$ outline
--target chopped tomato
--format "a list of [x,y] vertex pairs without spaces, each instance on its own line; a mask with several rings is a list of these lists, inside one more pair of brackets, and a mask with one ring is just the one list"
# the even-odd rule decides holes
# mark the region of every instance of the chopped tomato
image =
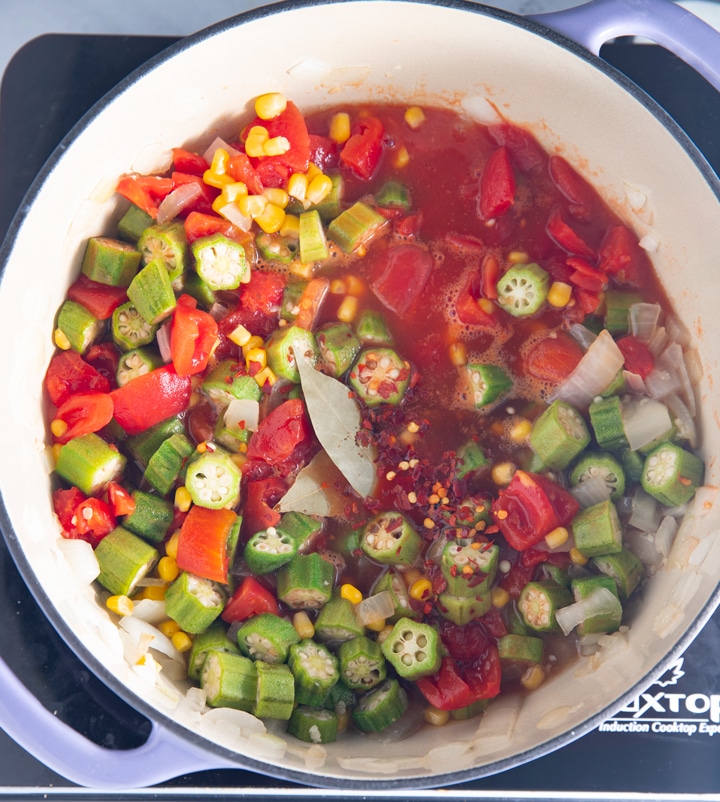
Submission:
[[413,243],[390,246],[385,253],[383,263],[384,267],[376,279],[371,284],[373,291],[380,301],[389,309],[402,317],[407,313],[428,282],[433,269],[433,258],[427,250]]
[[110,482],[107,487],[108,501],[112,509],[113,514],[117,517],[131,514],[134,510],[136,505],[132,496],[123,486],[116,482]]
[[637,238],[629,228],[623,225],[615,225],[608,229],[600,245],[598,255],[598,266],[600,270],[614,276],[620,283],[638,287],[642,286],[646,283],[648,269],[647,258],[639,245]]
[[69,350],[59,352],[52,357],[45,378],[45,386],[51,401],[54,405],[60,407],[72,394],[93,392],[104,393],[110,391],[110,384],[107,378],[80,356],[77,352]]
[[201,176],[177,171],[172,173],[172,179],[176,188],[188,184],[195,184],[200,188],[201,194],[193,201],[184,206],[180,213],[183,217],[193,211],[204,213],[212,213],[212,204],[221,191],[205,183]]
[[287,491],[287,487],[281,478],[273,476],[247,482],[245,503],[243,509],[243,533],[248,537],[271,526],[276,526],[280,520],[280,514],[272,508],[278,502]]
[[336,142],[329,137],[315,134],[310,134],[310,161],[324,172],[337,166],[338,156],[338,146]]
[[84,357],[87,362],[107,379],[111,388],[116,387],[116,377],[119,359],[119,353],[113,342],[102,342],[93,344],[86,352]]
[[582,289],[579,288],[576,293],[576,296],[583,312],[587,315],[594,314],[601,305],[602,299],[599,294]]
[[53,508],[61,526],[63,536],[69,539],[78,539],[80,536],[76,524],[75,512],[77,508],[87,497],[76,487],[72,487],[68,489],[57,489],[52,493]]
[[310,427],[307,419],[303,402],[299,399],[291,399],[279,405],[263,419],[249,440],[247,454],[249,459],[259,459],[270,465],[281,463],[290,458],[297,447],[302,443],[310,438]]
[[236,513],[228,509],[211,509],[193,504],[181,527],[178,541],[177,562],[179,568],[192,574],[221,583],[227,583],[229,564],[229,546],[233,529],[239,519]]
[[179,297],[173,313],[170,338],[171,359],[178,376],[189,376],[202,372],[207,366],[209,358],[218,337],[218,324],[209,313],[197,309],[197,301],[186,293]]
[[242,285],[239,303],[240,307],[251,312],[259,312],[264,315],[276,317],[280,309],[286,284],[286,279],[282,274],[255,270],[251,274],[250,281],[246,284]]
[[204,157],[181,148],[175,148],[172,150],[173,158],[173,166],[177,172],[201,176],[210,166]]
[[252,576],[247,576],[243,580],[231,598],[225,606],[220,617],[226,622],[243,621],[253,616],[265,613],[279,614],[279,607],[274,594]]
[[380,120],[374,117],[363,117],[353,125],[350,138],[344,144],[339,157],[340,163],[361,179],[369,180],[375,172],[381,160],[383,149],[384,127]]
[[[308,168],[311,154],[310,143],[310,138],[304,118],[302,114],[293,102],[288,101],[285,110],[274,118],[267,120],[256,118],[248,128],[255,126],[263,126],[268,132],[269,138],[284,137],[290,145],[290,149],[285,153],[275,156],[265,156],[252,160],[261,178],[272,175],[273,170],[282,173],[298,172],[305,173]],[[263,180],[265,186],[272,185]]]
[[247,154],[241,152],[231,157],[228,163],[227,172],[235,181],[244,183],[251,194],[262,194],[263,188],[262,182],[257,172],[253,166]]
[[515,201],[516,183],[512,165],[506,148],[500,147],[492,153],[484,167],[480,180],[480,190],[478,208],[481,219],[490,220],[501,216],[507,212]]
[[570,203],[570,210],[573,216],[583,220],[588,219],[596,204],[596,195],[593,189],[570,165],[564,158],[558,155],[551,155],[548,164],[550,177],[557,188]]
[[484,655],[477,659],[461,666],[456,660],[449,656],[443,658],[439,672],[429,677],[425,677],[416,681],[417,687],[430,704],[440,710],[454,710],[462,708],[482,699],[492,698],[500,692],[501,670],[497,647],[493,644],[489,644]]
[[551,215],[546,227],[546,232],[557,245],[571,254],[582,256],[594,260],[596,255],[594,251],[563,219],[558,210]]
[[502,123],[488,126],[488,134],[498,146],[506,148],[515,162],[521,170],[528,172],[534,172],[542,169],[546,161],[547,157],[531,134],[518,126],[507,123]]
[[[398,218],[393,221],[393,232],[399,237],[409,240],[415,239],[419,236],[423,218],[421,213],[407,214]],[[386,210],[380,209],[381,213],[385,214]]]
[[186,376],[179,376],[173,367],[168,365],[135,377],[125,385],[114,390],[110,394],[113,400],[115,418],[122,428],[130,435],[137,434],[170,417],[186,410],[190,400],[192,389],[192,380]]
[[173,179],[152,175],[129,174],[122,177],[118,183],[116,191],[125,197],[148,214],[155,220],[160,202],[173,190]]
[[219,233],[239,243],[245,243],[248,239],[248,235],[242,230],[225,219],[217,216],[196,211],[191,211],[185,219],[184,225],[187,241],[191,243],[198,239]]
[[449,654],[454,660],[465,661],[473,659],[480,655],[486,650],[489,643],[488,635],[482,624],[476,619],[464,625],[458,625],[442,617],[439,628],[441,639]]
[[548,337],[538,341],[528,353],[526,360],[527,371],[535,378],[557,384],[561,383],[575,368],[583,357],[583,351],[577,342],[569,337],[561,334],[555,337]]
[[606,274],[590,265],[585,259],[578,257],[568,257],[567,264],[572,270],[569,276],[569,282],[575,286],[596,294],[602,292],[607,288],[608,280]]
[[654,370],[654,358],[647,344],[632,335],[628,335],[617,340],[616,343],[625,360],[624,366],[626,370],[639,375],[644,379]]
[[499,326],[500,322],[499,317],[495,313],[495,305],[482,300],[482,289],[483,281],[481,272],[473,272],[468,277],[460,291],[455,303],[455,310],[460,322],[470,325],[477,325],[487,329],[493,329]]
[[95,546],[108,534],[115,528],[116,524],[114,516],[109,505],[101,499],[90,497],[83,501],[76,507],[74,516],[76,529],[81,538]]
[[492,300],[498,299],[497,283],[499,279],[500,268],[498,260],[493,253],[488,253],[483,260],[481,267],[481,292],[483,297]]
[[82,273],[74,284],[68,289],[68,298],[82,305],[97,318],[103,320],[110,318],[114,310],[127,300],[126,288],[112,286],[91,280]]
[[109,424],[113,417],[114,407],[112,398],[109,393],[78,393],[71,396],[57,409],[55,420],[63,421],[68,427],[64,434],[54,437],[56,441],[63,444],[76,437],[86,434],[96,432]]

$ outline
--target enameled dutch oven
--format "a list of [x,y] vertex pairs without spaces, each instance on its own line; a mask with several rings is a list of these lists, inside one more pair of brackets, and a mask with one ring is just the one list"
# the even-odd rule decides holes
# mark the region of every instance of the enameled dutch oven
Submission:
[[[239,767],[312,785],[351,789],[443,786],[495,773],[538,757],[588,732],[652,682],[699,631],[717,605],[720,570],[720,505],[714,504],[719,477],[720,327],[715,287],[720,240],[720,182],[681,130],[648,97],[596,56],[602,43],[619,34],[640,34],[673,49],[720,89],[720,37],[697,18],[665,0],[600,0],[570,11],[531,20],[470,3],[354,0],[272,5],[223,22],[173,46],[126,79],[78,123],[45,166],[22,205],[0,254],[3,270],[0,299],[3,447],[0,459],[1,525],[8,545],[28,585],[61,635],[87,666],[154,724],[151,736],[142,747],[125,752],[107,751],[88,742],[47,713],[0,661],[0,725],[25,748],[56,771],[77,783],[98,787],[147,786],[177,774],[209,768]],[[454,722],[441,731],[428,726],[405,740],[386,742],[358,735],[324,747],[286,742],[281,733],[268,734],[256,719],[200,715],[169,676],[152,685],[123,661],[118,629],[95,599],[92,587],[72,575],[52,512],[41,380],[51,355],[53,318],[78,267],[84,240],[108,229],[119,213],[112,190],[120,173],[163,170],[173,145],[200,146],[208,131],[233,132],[249,98],[270,90],[282,91],[305,110],[363,99],[452,105],[484,120],[497,112],[531,130],[547,148],[568,158],[636,230],[658,246],[652,257],[667,293],[690,334],[704,372],[697,385],[707,482],[680,529],[667,562],[650,583],[627,635],[548,681],[533,695],[499,699],[480,721]],[[633,214],[627,187],[641,188],[647,199],[642,216]]]

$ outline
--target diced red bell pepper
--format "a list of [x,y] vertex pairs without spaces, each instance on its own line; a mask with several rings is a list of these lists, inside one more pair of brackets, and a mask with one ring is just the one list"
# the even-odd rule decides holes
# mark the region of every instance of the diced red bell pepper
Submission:
[[583,357],[583,351],[576,341],[561,334],[556,337],[548,337],[538,341],[527,354],[526,365],[528,373],[539,380],[560,384],[575,368]]
[[173,165],[176,171],[183,173],[201,176],[210,166],[204,157],[181,148],[175,148],[172,150],[173,158]]
[[194,505],[190,509],[182,525],[178,540],[177,563],[180,569],[216,582],[227,583],[229,566],[229,542],[232,531],[237,521],[237,514],[228,509],[212,509]]
[[623,225],[616,225],[608,229],[600,245],[598,253],[598,266],[600,270],[615,277],[618,282],[638,287],[643,286],[647,279],[649,267],[647,257],[640,247],[637,238],[629,228]]
[[602,299],[599,294],[578,288],[575,294],[582,310],[585,315],[594,314],[601,305]]
[[265,613],[279,614],[279,607],[274,594],[252,576],[247,576],[243,580],[231,598],[225,606],[221,614],[221,618],[228,623],[245,620],[253,616]]
[[121,177],[115,190],[148,214],[155,220],[160,202],[172,191],[174,185],[171,178],[152,175],[129,174]]
[[384,306],[402,317],[407,313],[428,282],[433,269],[433,258],[427,250],[412,242],[388,247],[380,266],[385,265],[371,284],[373,291]]
[[616,344],[623,355],[625,360],[625,369],[631,372],[639,375],[644,379],[654,370],[654,358],[647,344],[640,340],[635,335],[628,335],[617,340]]
[[501,147],[492,153],[484,167],[481,175],[478,208],[479,216],[484,220],[490,220],[501,216],[507,212],[514,203],[516,190],[516,182],[512,165],[507,148]]
[[460,322],[469,325],[477,325],[487,329],[496,329],[500,324],[500,317],[494,313],[496,306],[492,305],[489,309],[481,305],[483,277],[480,271],[471,273],[458,294],[455,304],[455,309]]
[[109,482],[107,486],[108,503],[110,504],[115,518],[131,514],[134,510],[136,505],[132,495],[123,486],[116,482]]
[[75,526],[80,537],[88,542],[94,547],[108,534],[115,528],[116,524],[114,515],[109,505],[100,498],[90,497],[81,502],[75,509]]
[[546,155],[532,135],[520,127],[508,123],[492,124],[488,128],[489,135],[498,146],[506,148],[520,169],[526,172],[536,172],[542,170],[547,159]]
[[557,245],[569,253],[585,257],[594,261],[596,255],[594,251],[562,218],[560,212],[556,210],[549,219],[546,228],[546,232]]
[[368,180],[372,177],[380,162],[383,150],[384,127],[381,121],[374,117],[363,117],[354,124],[351,130],[351,135],[342,148],[339,158],[341,164],[359,178]]
[[261,460],[270,465],[281,463],[290,458],[301,443],[310,439],[311,432],[302,400],[298,399],[291,399],[282,403],[267,415],[260,423],[257,430],[253,433],[248,443],[247,455],[250,460],[254,459]]
[[127,300],[126,288],[112,286],[91,280],[82,273],[77,280],[70,287],[67,294],[69,299],[81,304],[97,318],[104,320],[110,318],[114,310]]
[[45,376],[45,386],[51,401],[56,406],[60,406],[72,395],[78,393],[98,392],[102,393],[110,391],[110,385],[108,379],[92,366],[85,361],[77,352],[69,350],[57,353],[52,358]]
[[483,297],[490,300],[497,300],[498,296],[497,285],[500,274],[500,268],[498,260],[493,253],[488,253],[483,260],[481,266],[481,283],[480,290]]
[[77,529],[75,515],[76,508],[87,498],[77,487],[72,487],[68,489],[57,489],[52,493],[53,508],[61,526],[63,537],[70,539],[79,539],[80,535]]
[[276,526],[281,518],[280,513],[274,510],[274,506],[288,490],[284,482],[280,477],[273,476],[265,478],[249,481],[246,486],[245,502],[243,508],[243,532],[248,537],[271,526]]
[[192,379],[187,376],[179,376],[172,366],[167,365],[136,377],[123,386],[111,391],[115,418],[122,428],[130,435],[137,434],[170,417],[185,411],[189,403],[192,391]]
[[191,243],[198,239],[219,233],[241,244],[247,241],[248,235],[238,227],[221,217],[192,210],[185,219],[184,225],[187,241]]
[[63,444],[76,437],[86,434],[96,432],[109,424],[113,417],[114,410],[113,399],[109,393],[77,393],[69,397],[56,411],[55,420],[63,421],[68,427],[65,433],[55,437],[55,441]]
[[184,293],[178,299],[172,318],[170,337],[170,347],[173,366],[179,376],[190,376],[202,372],[207,366],[209,358],[218,337],[218,324],[210,314],[197,308],[197,300]]

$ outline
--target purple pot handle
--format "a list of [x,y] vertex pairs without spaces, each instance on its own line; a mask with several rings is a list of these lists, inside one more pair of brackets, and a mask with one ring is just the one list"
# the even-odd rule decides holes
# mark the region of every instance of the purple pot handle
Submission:
[[586,4],[557,12],[535,15],[531,18],[572,39],[598,56],[602,45],[614,37],[628,35],[641,36],[665,47],[693,68],[720,92],[720,33],[692,13],[668,0],[594,0]]
[[210,769],[239,767],[229,762],[225,763],[219,758],[212,758],[180,737],[155,724],[148,739],[142,746],[128,750],[109,750],[88,740],[48,711],[39,701],[19,680],[4,661],[0,658],[0,727],[15,741],[38,760],[63,777],[79,785],[99,789],[122,789],[146,787],[175,777],[181,774]]

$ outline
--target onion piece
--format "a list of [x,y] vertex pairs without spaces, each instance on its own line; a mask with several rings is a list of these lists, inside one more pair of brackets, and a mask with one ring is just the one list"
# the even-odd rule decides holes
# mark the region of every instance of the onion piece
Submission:
[[664,400],[671,413],[674,423],[678,430],[678,434],[682,439],[687,440],[692,449],[696,448],[698,443],[697,428],[693,417],[690,413],[688,408],[685,404],[677,395],[671,394]]
[[696,407],[694,390],[685,361],[685,356],[682,348],[679,343],[674,342],[666,348],[661,355],[660,360],[662,367],[669,371],[674,371],[677,375],[684,399],[691,415],[695,417],[696,411]]
[[648,348],[653,356],[656,357],[662,352],[669,342],[669,336],[666,328],[662,326],[658,326],[655,331],[651,340],[648,344]]
[[682,386],[680,378],[676,372],[671,372],[656,365],[652,372],[645,378],[645,383],[649,396],[654,399],[661,400],[672,394],[676,393]]
[[647,388],[644,380],[639,374],[629,371],[623,369],[623,379],[628,390],[632,393],[638,395],[643,395],[647,394]]
[[168,194],[159,205],[157,216],[157,223],[162,224],[170,221],[177,217],[184,209],[192,204],[203,194],[203,190],[201,186],[198,182],[193,181],[185,184],[182,184]]
[[231,157],[239,155],[240,151],[234,148],[223,139],[217,136],[203,154],[203,158],[211,165],[216,151],[220,148],[226,150]]
[[578,625],[596,616],[605,615],[621,617],[622,613],[622,606],[618,598],[607,588],[599,587],[584,598],[566,607],[557,610],[555,616],[558,624],[566,636]]
[[175,660],[183,661],[184,659],[181,654],[174,646],[169,638],[165,635],[156,627],[139,618],[129,615],[120,619],[118,626],[133,638],[137,639],[138,643],[144,641],[148,643],[149,648],[158,651]]
[[669,515],[663,517],[654,537],[655,545],[661,555],[666,558],[669,554],[679,527],[677,519]]
[[100,573],[100,566],[91,545],[85,541],[78,539],[63,539],[58,540],[58,546],[69,566],[71,571],[79,586],[91,585]]
[[355,607],[355,611],[356,619],[359,625],[364,626],[389,618],[395,613],[395,606],[392,593],[388,590],[385,590],[368,597],[359,602]]
[[609,499],[612,493],[612,489],[601,475],[588,477],[572,488],[570,492],[580,505],[584,509]]
[[629,444],[630,449],[634,451],[650,443],[666,434],[672,427],[672,421],[667,407],[661,402],[644,396],[643,398],[632,398],[622,403],[622,415],[624,432]]
[[586,408],[592,400],[610,384],[624,364],[624,357],[608,330],[602,330],[569,376],[551,395],[550,400],[560,399],[578,408]]
[[169,320],[159,328],[156,335],[157,343],[161,358],[166,365],[172,360],[170,340],[171,330],[171,320]]
[[630,306],[628,312],[628,318],[630,326],[630,333],[642,341],[646,343],[650,342],[659,323],[661,313],[661,309],[658,304],[644,303],[635,303]]
[[252,219],[247,217],[243,214],[235,203],[228,203],[220,208],[219,213],[220,211],[221,216],[240,229],[246,232],[250,230],[252,223]]
[[568,332],[584,350],[587,350],[597,337],[595,333],[583,325],[578,323],[574,323],[569,327]]
[[655,532],[659,526],[661,515],[659,503],[641,488],[638,486],[632,498],[632,511],[627,524],[643,532]]
[[260,405],[257,401],[250,399],[234,399],[228,406],[224,414],[224,421],[226,426],[232,429],[236,429],[240,428],[240,423],[244,421],[244,427],[250,431],[256,431],[259,424]]

